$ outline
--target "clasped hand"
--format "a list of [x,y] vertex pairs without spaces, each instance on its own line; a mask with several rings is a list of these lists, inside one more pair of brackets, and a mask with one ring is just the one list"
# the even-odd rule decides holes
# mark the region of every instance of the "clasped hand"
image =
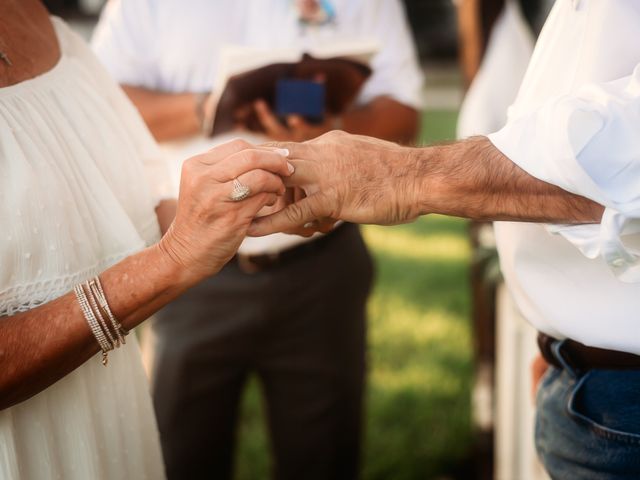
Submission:
[[319,231],[327,231],[338,219],[355,223],[371,223],[387,225],[410,222],[421,214],[418,200],[421,187],[421,178],[418,162],[414,155],[414,149],[369,137],[352,135],[337,130],[303,143],[272,143],[267,145],[289,151],[288,160],[295,168],[295,173],[283,180],[286,186],[305,193],[289,195],[287,200],[276,213],[255,219],[248,231],[249,236],[260,236],[278,232],[294,233],[307,236]]
[[[417,196],[420,179],[411,149],[380,140],[338,132],[331,132],[305,143],[276,143],[256,147],[240,140],[232,141],[186,161],[183,168],[176,217],[160,244],[165,253],[182,268],[194,282],[216,273],[234,254],[246,236],[260,236],[278,232],[294,233],[307,236],[319,231],[328,232],[338,220],[360,223],[395,224],[411,221],[419,215]],[[249,188],[252,194],[246,199],[234,202],[231,197],[234,178]],[[270,214],[256,218],[266,206],[271,206]]]
[[[195,283],[217,272],[231,259],[246,236],[249,227],[260,210],[267,206],[272,206],[287,191],[283,180],[292,174],[294,167],[285,159],[288,152],[276,147],[255,147],[242,140],[234,140],[185,161],[183,165],[176,214],[172,224],[160,242],[159,247],[184,273],[186,283]],[[251,190],[248,198],[235,202],[232,197],[235,179]]]

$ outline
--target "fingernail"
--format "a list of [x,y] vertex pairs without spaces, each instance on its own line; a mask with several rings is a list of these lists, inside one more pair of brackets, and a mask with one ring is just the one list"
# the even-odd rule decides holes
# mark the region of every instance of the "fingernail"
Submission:
[[314,227],[314,222],[309,222],[303,225],[304,228],[310,228]]
[[285,157],[288,157],[290,153],[288,149],[276,148],[274,151],[279,154]]
[[290,174],[293,174],[295,172],[295,168],[291,163],[287,162],[288,170]]

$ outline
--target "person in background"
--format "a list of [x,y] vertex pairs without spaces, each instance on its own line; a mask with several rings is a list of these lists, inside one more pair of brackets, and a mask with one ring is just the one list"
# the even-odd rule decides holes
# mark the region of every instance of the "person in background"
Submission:
[[[153,372],[153,395],[169,478],[230,478],[239,404],[248,377],[253,371],[258,375],[265,398],[275,462],[276,479],[352,479],[358,477],[365,360],[365,309],[372,279],[372,262],[356,225],[342,224],[330,233],[307,239],[281,234],[245,241],[236,257],[219,274],[161,312],[154,323],[155,357]],[[138,108],[154,135],[175,158],[221,141],[201,135],[202,109],[216,76],[220,51],[224,45],[278,48],[300,45],[313,46],[334,38],[374,38],[382,47],[372,61],[372,72],[353,107],[338,116],[329,116],[318,126],[294,116],[282,125],[263,101],[254,106],[266,134],[263,140],[306,140],[336,128],[399,142],[411,142],[416,136],[422,92],[422,77],[402,3],[398,0],[240,0],[232,2],[220,0],[113,0],[106,6],[93,37],[93,49]]]

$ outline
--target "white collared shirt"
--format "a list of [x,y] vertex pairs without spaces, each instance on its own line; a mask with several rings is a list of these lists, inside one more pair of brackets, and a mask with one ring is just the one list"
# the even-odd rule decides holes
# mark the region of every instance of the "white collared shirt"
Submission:
[[603,204],[606,208],[601,224],[575,226],[498,222],[496,229],[502,268],[508,285],[524,315],[540,330],[560,338],[568,337],[589,345],[640,354],[640,0],[557,0],[540,37],[516,101],[510,109],[507,126],[489,137],[493,144],[532,176]]
[[372,61],[373,74],[365,85],[358,101],[365,103],[378,96],[388,95],[400,102],[419,109],[422,105],[422,77],[410,31],[400,0],[330,0],[336,13],[334,22],[314,28],[301,26],[298,11],[291,0],[112,0],[107,5],[96,28],[92,42],[94,51],[114,77],[121,83],[171,92],[205,92],[212,88],[218,63],[219,48],[224,45],[236,45],[266,48],[289,48],[293,45],[317,44],[328,38],[364,38],[377,40],[382,48]]
[[[364,104],[379,96],[389,96],[401,103],[421,109],[423,79],[407,20],[400,0],[330,0],[335,12],[334,22],[316,27],[302,27],[294,0],[149,0],[111,0],[107,5],[96,28],[92,42],[94,51],[118,82],[169,92],[203,92],[211,90],[216,76],[220,46],[235,45],[268,48],[289,48],[293,45],[313,47],[327,39],[351,39],[364,38],[377,41],[381,48],[372,61],[373,74],[365,84],[356,102]],[[163,150],[168,156],[175,190],[179,183],[181,161],[240,134],[235,133],[215,140],[199,136],[181,141],[164,143]],[[256,254],[276,252],[309,240],[299,236],[277,234],[266,237],[246,239],[239,250],[242,254]],[[247,133],[246,140],[260,143],[268,139]]]

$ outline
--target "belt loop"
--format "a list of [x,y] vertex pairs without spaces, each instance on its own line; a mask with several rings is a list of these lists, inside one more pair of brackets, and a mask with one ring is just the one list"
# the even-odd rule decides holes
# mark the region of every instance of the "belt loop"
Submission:
[[574,367],[570,364],[568,359],[565,359],[563,353],[562,348],[565,344],[567,340],[563,340],[557,341],[551,344],[551,350],[553,354],[556,359],[569,374],[577,379],[578,375]]

